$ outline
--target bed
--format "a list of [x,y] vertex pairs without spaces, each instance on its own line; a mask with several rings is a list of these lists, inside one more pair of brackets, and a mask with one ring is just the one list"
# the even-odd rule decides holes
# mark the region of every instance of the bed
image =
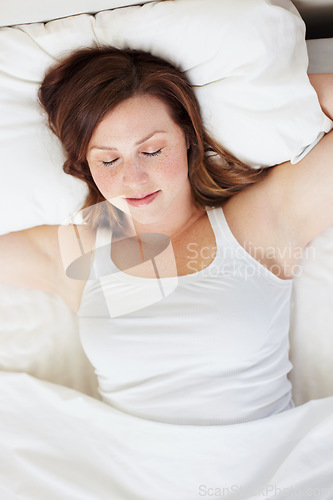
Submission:
[[[293,368],[288,375],[293,387],[294,409],[259,421],[227,426],[181,426],[148,421],[124,413],[103,403],[98,393],[96,376],[80,344],[77,317],[56,294],[0,285],[0,492],[3,499],[43,499],[192,500],[203,497],[249,499],[260,496],[266,498],[333,498],[333,298],[333,230],[332,226],[310,243],[302,257],[302,272],[295,278],[291,302],[290,357]],[[272,165],[288,160],[297,163],[332,126],[332,122],[321,111],[317,97],[305,73],[333,73],[333,1],[250,0],[234,2],[232,8],[217,0],[181,0],[161,2],[126,0],[64,1],[51,5],[37,1],[5,0],[0,5],[0,150],[2,174],[0,235],[42,224],[66,224],[78,217],[78,209],[86,194],[85,187],[61,172],[63,151],[47,129],[34,95],[45,69],[60,53],[96,41],[118,45],[127,44],[153,50],[179,64],[192,80],[204,113],[205,125],[232,151],[255,168]],[[18,167],[12,152],[18,142],[26,158]],[[228,97],[219,101],[225,121],[213,110],[220,93]],[[207,39],[207,29],[219,22],[226,30],[217,30]],[[185,15],[189,42],[181,44]],[[234,47],[233,57],[226,57],[226,40]],[[201,29],[195,52],[189,41]],[[172,28],[174,43],[165,44],[165,38]],[[242,94],[242,105],[239,111],[234,98]],[[234,19],[241,20],[242,29],[234,30]],[[140,31],[134,28],[139,20],[147,26]],[[244,51],[245,38],[255,42]],[[276,98],[274,106],[271,97],[273,91]],[[295,6],[306,21],[305,26]],[[289,79],[283,77],[287,68]]]

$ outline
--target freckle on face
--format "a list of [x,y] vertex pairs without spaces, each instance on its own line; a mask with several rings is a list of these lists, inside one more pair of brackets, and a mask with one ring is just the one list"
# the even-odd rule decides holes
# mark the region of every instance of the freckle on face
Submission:
[[[188,196],[189,190],[187,155],[187,147],[184,133],[172,119],[165,103],[156,97],[148,96],[136,96],[121,103],[103,119],[93,133],[90,145],[102,145],[116,149],[112,151],[103,151],[93,150],[88,155],[88,161],[94,181],[106,199],[117,206],[117,199],[121,196],[128,196],[160,190],[161,194],[152,204],[147,206],[145,210],[155,211],[156,214],[164,212],[180,196]],[[126,173],[128,168],[143,171],[148,175],[143,176],[127,175],[127,180],[131,177],[131,183],[126,182]],[[143,151],[155,151],[161,148],[161,155],[154,157],[143,156]],[[148,136],[155,131],[164,131],[155,135],[139,146],[134,145],[143,138]],[[118,158],[114,167],[101,166],[103,161],[110,161],[110,159]],[[135,214],[140,210],[136,209]]]

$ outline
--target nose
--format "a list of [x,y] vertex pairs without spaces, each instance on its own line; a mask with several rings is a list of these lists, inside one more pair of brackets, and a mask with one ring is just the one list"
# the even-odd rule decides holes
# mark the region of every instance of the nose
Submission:
[[133,187],[143,185],[147,182],[149,177],[146,169],[142,166],[134,162],[128,162],[125,166],[123,173],[123,181],[124,185]]

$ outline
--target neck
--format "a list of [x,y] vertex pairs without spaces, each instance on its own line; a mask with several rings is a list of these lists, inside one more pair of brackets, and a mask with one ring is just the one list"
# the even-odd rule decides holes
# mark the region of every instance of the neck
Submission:
[[154,233],[163,234],[169,237],[171,241],[176,241],[181,238],[182,234],[197,220],[206,213],[205,208],[197,208],[191,199],[187,204],[183,203],[181,207],[173,206],[165,213],[162,219],[152,223],[147,224],[143,224],[133,219],[128,218],[128,221],[131,234],[139,236],[143,233]]
[[179,239],[184,232],[199,218],[205,213],[205,209],[201,208],[199,209],[192,203],[187,206],[182,206],[179,211],[175,206],[175,210],[170,210],[165,215],[162,220],[152,224],[143,225],[135,221],[134,224],[135,230],[137,234],[144,233],[161,233],[168,236],[173,241]]

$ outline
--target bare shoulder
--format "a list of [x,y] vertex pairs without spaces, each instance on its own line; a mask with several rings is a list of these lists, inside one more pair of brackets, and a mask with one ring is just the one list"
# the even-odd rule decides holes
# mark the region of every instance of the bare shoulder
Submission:
[[245,189],[228,200],[223,205],[223,210],[229,226],[237,241],[258,261],[281,279],[290,279],[293,275],[293,271],[298,264],[300,259],[298,236],[294,226],[290,221],[290,216],[285,204],[284,181],[285,168],[287,168],[287,164],[282,164],[277,167],[270,168],[266,177]]
[[80,239],[84,245],[93,247],[96,235],[96,232],[89,225],[81,224],[70,224],[66,225],[44,225],[29,229],[29,230],[35,239],[44,248],[51,252],[57,242],[63,241],[68,244],[76,240]]
[[268,174],[260,181],[246,188],[242,191],[227,200],[223,205],[223,210],[230,226],[238,233],[246,235],[249,244],[251,239],[256,241],[260,241],[262,245],[266,245],[283,241],[290,236],[285,224],[283,206],[283,180],[281,175],[284,170],[281,164],[278,171],[275,167],[269,169]]
[[16,286],[24,286],[33,288],[37,287],[37,284],[47,280],[47,270],[49,266],[49,253],[48,249],[51,245],[50,236],[50,230],[51,226],[39,226],[18,231],[14,231],[0,236],[0,256],[2,264],[1,283]]
[[42,225],[20,231],[10,233],[0,236],[0,257],[3,265],[0,279],[2,284],[27,288],[37,289],[54,292],[61,296],[73,311],[77,311],[79,306],[86,279],[73,279],[68,276],[67,269],[71,262],[80,257],[84,253],[91,253],[94,247],[95,239],[95,231],[84,225]]
[[57,253],[57,247],[61,240],[64,244],[68,245],[79,239],[86,248],[92,248],[94,244],[96,232],[87,225],[42,225],[18,231],[11,232],[0,236],[1,245],[1,249],[15,247],[24,251],[29,246],[35,249],[36,252],[43,253],[55,257]]

